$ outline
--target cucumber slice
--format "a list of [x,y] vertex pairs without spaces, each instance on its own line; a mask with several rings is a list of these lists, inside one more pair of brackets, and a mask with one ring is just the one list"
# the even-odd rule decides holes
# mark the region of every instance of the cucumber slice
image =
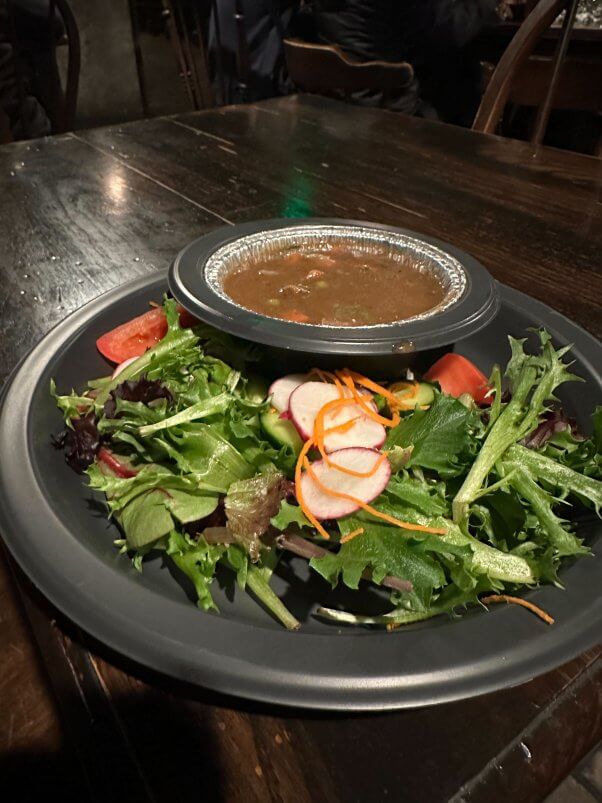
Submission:
[[414,395],[410,395],[407,383],[396,383],[389,388],[397,397],[407,405],[411,405],[414,407],[428,407],[434,402],[435,394],[433,386],[426,383],[422,382],[418,384],[418,390]]
[[267,436],[278,446],[288,446],[292,451],[297,456],[302,448],[303,442],[297,430],[290,420],[280,418],[280,414],[276,411],[270,410],[260,415],[260,423]]

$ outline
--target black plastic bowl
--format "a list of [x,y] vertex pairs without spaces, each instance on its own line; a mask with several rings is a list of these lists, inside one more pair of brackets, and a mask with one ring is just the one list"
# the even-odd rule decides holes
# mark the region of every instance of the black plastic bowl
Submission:
[[[473,335],[492,321],[499,309],[498,286],[485,268],[471,256],[444,242],[403,229],[359,221],[325,218],[321,219],[278,220],[258,221],[220,229],[192,242],[177,255],[169,271],[169,288],[180,303],[201,320],[231,334],[265,346],[269,351],[269,362],[275,374],[288,370],[345,364],[374,376],[394,377],[405,367],[412,365],[420,368],[431,363],[441,352],[460,340]],[[421,270],[436,272],[448,294],[442,304],[420,315],[393,323],[368,326],[339,327],[297,323],[256,313],[236,303],[223,291],[222,280],[230,265],[252,252],[255,258],[276,245],[296,241],[327,243],[329,238],[362,243],[364,248],[372,241],[387,245],[393,250],[415,256]]]

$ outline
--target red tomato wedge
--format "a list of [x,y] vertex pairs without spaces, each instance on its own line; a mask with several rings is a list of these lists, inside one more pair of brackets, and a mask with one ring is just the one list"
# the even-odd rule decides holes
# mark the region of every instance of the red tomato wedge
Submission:
[[423,377],[426,382],[438,382],[442,391],[457,398],[465,393],[469,393],[477,404],[489,404],[490,400],[485,397],[490,389],[487,377],[469,360],[461,355],[454,353],[448,353],[435,362]]
[[[167,322],[162,307],[156,307],[104,334],[96,342],[97,348],[104,357],[115,363],[121,363],[129,358],[141,356],[144,352],[158,343],[165,335],[167,331]],[[190,327],[199,322],[186,310],[182,306],[177,306],[180,317],[180,324],[184,327]]]

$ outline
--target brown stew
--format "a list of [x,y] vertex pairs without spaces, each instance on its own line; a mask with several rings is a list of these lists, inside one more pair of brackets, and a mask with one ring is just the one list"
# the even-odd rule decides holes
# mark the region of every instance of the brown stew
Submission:
[[267,316],[305,323],[345,326],[357,326],[386,323],[406,319],[431,309],[443,299],[444,290],[437,278],[428,272],[421,272],[412,260],[392,257],[390,253],[364,253],[340,246],[333,246],[327,251],[296,250],[278,253],[261,262],[255,262],[233,270],[224,278],[223,287],[226,294],[239,305]]

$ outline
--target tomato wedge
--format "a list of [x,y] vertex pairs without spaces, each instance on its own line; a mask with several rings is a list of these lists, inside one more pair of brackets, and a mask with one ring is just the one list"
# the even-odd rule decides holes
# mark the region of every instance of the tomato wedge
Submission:
[[[102,335],[96,340],[96,345],[101,354],[110,361],[116,363],[121,363],[128,359],[141,356],[144,352],[158,343],[165,335],[167,331],[167,322],[162,307],[156,307]],[[180,324],[184,327],[190,327],[199,322],[186,310],[182,306],[177,306],[180,317]]]
[[428,382],[438,382],[442,391],[457,398],[465,393],[470,394],[476,403],[482,405],[491,403],[486,396],[490,389],[487,377],[469,360],[461,355],[454,353],[448,353],[437,360],[424,376],[424,380]]

